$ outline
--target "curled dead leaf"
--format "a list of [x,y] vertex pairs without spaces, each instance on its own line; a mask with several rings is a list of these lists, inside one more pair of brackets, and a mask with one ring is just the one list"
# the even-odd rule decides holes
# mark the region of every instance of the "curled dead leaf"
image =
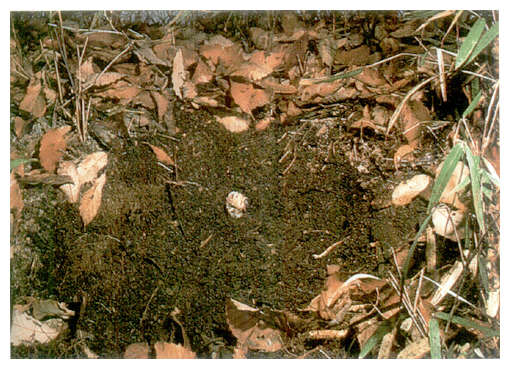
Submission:
[[232,80],[230,90],[232,97],[237,105],[241,108],[242,111],[248,114],[251,114],[252,110],[256,108],[264,105],[269,103],[270,101],[269,97],[265,90],[259,89],[254,88],[251,83],[247,84],[234,82]]
[[94,183],[91,188],[87,190],[84,194],[80,204],[79,211],[85,226],[89,224],[93,220],[97,214],[101,204],[102,194],[102,190],[106,182],[106,173],[103,173]]
[[57,172],[60,175],[65,175],[71,177],[74,183],[65,184],[59,187],[64,193],[70,203],[75,203],[79,200],[79,195],[82,183],[81,183],[79,174],[78,173],[77,167],[73,162],[69,161],[65,161],[61,163]]

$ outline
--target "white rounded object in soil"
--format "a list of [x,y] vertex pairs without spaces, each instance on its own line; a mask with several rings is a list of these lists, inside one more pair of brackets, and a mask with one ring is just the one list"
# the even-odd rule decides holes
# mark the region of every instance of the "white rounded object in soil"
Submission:
[[226,207],[227,211],[231,217],[235,218],[239,218],[243,216],[247,209],[248,203],[249,205],[249,200],[246,196],[241,193],[236,191],[231,191],[228,195],[226,199]]

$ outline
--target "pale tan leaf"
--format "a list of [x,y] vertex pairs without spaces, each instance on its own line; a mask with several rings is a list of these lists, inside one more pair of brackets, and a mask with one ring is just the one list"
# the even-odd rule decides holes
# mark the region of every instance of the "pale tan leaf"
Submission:
[[196,359],[196,354],[192,351],[190,349],[186,348],[180,344],[176,344],[164,342],[155,342],[154,348],[156,352],[156,359]]
[[103,86],[114,83],[121,79],[123,76],[122,74],[115,72],[105,72],[95,81],[94,85],[97,86]]
[[236,116],[229,116],[223,117],[215,116],[215,117],[217,121],[225,126],[225,128],[231,132],[237,133],[245,131],[249,128],[249,122],[246,120],[240,117]]
[[25,312],[21,312],[15,308],[13,308],[10,341],[14,346],[18,346],[22,344],[29,345],[37,343],[48,343],[59,336],[63,327],[63,321],[60,319],[51,319],[44,322],[40,322],[29,315]]
[[209,83],[213,78],[213,73],[210,67],[200,59],[199,60],[192,77],[192,82],[196,84],[205,83]]
[[146,343],[134,343],[129,345],[126,349],[124,353],[124,359],[149,359],[150,349],[149,345]]
[[60,186],[60,189],[64,192],[68,199],[69,203],[75,203],[79,200],[79,195],[82,184],[80,178],[76,165],[70,161],[65,161],[60,163],[59,169],[56,172],[60,175],[66,175],[72,178],[73,183],[65,184]]
[[183,98],[182,91],[182,87],[186,78],[184,66],[184,62],[182,53],[182,49],[179,49],[176,54],[173,60],[172,83],[175,94],[181,99]]
[[95,78],[96,72],[94,71],[93,58],[91,55],[84,63],[82,63],[77,73],[77,78],[83,83],[90,81],[94,78]]
[[46,171],[51,172],[55,171],[58,162],[62,156],[66,149],[67,144],[66,141],[66,135],[71,131],[71,126],[67,125],[57,129],[51,129],[46,132],[43,136],[41,140],[39,156],[41,165]]
[[82,184],[95,180],[99,171],[107,165],[108,159],[107,153],[103,152],[96,152],[91,154],[90,154],[79,164],[77,169],[79,177],[79,182]]
[[332,55],[334,51],[333,48],[333,40],[330,38],[326,38],[322,40],[321,40],[318,47],[318,51],[321,58],[324,63],[325,64],[330,67],[332,66],[334,61]]
[[447,208],[436,208],[432,214],[432,221],[434,225],[434,231],[439,235],[452,240],[456,242],[460,239],[463,239],[465,236],[465,231],[462,225],[465,217],[465,213],[459,210],[457,211],[451,211]]
[[230,75],[233,76],[245,77],[247,79],[251,81],[258,81],[272,73],[272,69],[252,62],[245,62],[237,67]]
[[106,181],[106,173],[104,173],[96,180],[91,188],[85,192],[82,199],[80,204],[79,211],[85,226],[89,224],[93,220],[97,214],[101,204],[102,194],[102,190]]
[[392,200],[393,204],[397,206],[401,206],[409,204],[415,197],[419,195],[423,192],[430,186],[432,182],[432,178],[425,174],[421,174],[415,176],[412,178],[399,184],[395,189],[392,195]]

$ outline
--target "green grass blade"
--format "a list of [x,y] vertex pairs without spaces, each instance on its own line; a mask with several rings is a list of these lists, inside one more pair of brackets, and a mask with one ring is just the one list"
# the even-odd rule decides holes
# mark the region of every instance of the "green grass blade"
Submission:
[[441,340],[439,327],[438,320],[432,317],[429,321],[429,341],[431,356],[432,359],[442,359],[441,344]]
[[347,72],[334,75],[324,80],[319,81],[314,83],[316,84],[323,83],[332,82],[339,79],[345,78],[349,78],[357,75],[361,73],[364,69],[364,67],[363,67]]
[[455,69],[457,69],[464,64],[472,53],[481,37],[486,23],[484,18],[479,18],[475,23],[468,34],[466,38],[462,44],[456,58],[455,63]]
[[376,344],[382,340],[385,335],[391,331],[391,326],[389,322],[387,321],[383,321],[376,331],[374,333],[367,341],[361,350],[359,355],[359,359],[363,359],[372,349]]
[[37,159],[33,158],[29,158],[31,159],[15,159],[11,161],[10,162],[10,171],[12,171],[12,170],[20,165],[31,162],[37,161]]
[[466,64],[468,64],[474,60],[485,48],[486,47],[490,44],[499,33],[499,22],[496,22],[480,39],[478,43],[476,45],[473,51],[466,62]]
[[428,213],[437,205],[445,188],[449,181],[451,176],[454,171],[456,166],[464,152],[464,144],[458,142],[450,152],[445,160],[444,164],[431,192],[429,203],[427,210]]
[[449,314],[442,312],[437,312],[432,314],[437,318],[448,321],[450,321],[453,323],[461,325],[467,328],[475,329],[480,331],[484,333],[487,337],[491,337],[500,336],[500,331],[484,326],[478,324],[468,319],[456,316],[450,316]]
[[465,111],[464,112],[462,116],[464,118],[468,116],[477,106],[481,98],[482,94],[481,90],[472,101]]
[[402,283],[404,282],[407,276],[408,271],[410,263],[410,261],[412,258],[420,237],[422,233],[423,233],[430,222],[430,221],[432,217],[432,213],[430,213],[424,221],[415,237],[415,238],[405,259],[402,270]]
[[482,232],[485,232],[485,224],[483,210],[482,196],[482,192],[480,180],[481,175],[479,167],[479,157],[475,158],[470,148],[466,146],[465,151],[471,178],[471,186],[475,215],[478,222],[480,228]]

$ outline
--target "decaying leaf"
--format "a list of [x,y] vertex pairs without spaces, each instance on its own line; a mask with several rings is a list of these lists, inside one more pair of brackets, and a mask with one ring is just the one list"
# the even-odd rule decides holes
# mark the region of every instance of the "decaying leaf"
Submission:
[[92,187],[85,192],[82,199],[80,204],[79,211],[85,226],[89,224],[94,218],[97,214],[101,203],[102,195],[102,191],[103,187],[106,182],[106,173],[104,173],[95,181]]
[[281,338],[282,332],[263,321],[266,317],[257,309],[252,308],[235,300],[229,298],[226,302],[226,315],[229,328],[238,341],[237,347],[244,351],[248,349],[255,350],[259,350],[267,352],[274,352],[279,350],[283,347]]
[[166,164],[171,165],[175,165],[175,164],[171,157],[162,149],[156,146],[149,144],[148,144],[156,156],[159,161]]
[[196,355],[194,352],[180,344],[176,344],[164,342],[156,342],[154,347],[156,354],[156,359],[195,359]]
[[462,210],[452,211],[445,207],[437,207],[433,212],[432,217],[432,221],[434,225],[434,230],[437,234],[452,240],[457,241],[465,237],[465,231],[462,223],[465,217],[465,213]]
[[247,120],[237,116],[229,116],[223,117],[215,116],[215,117],[217,121],[225,126],[225,128],[231,132],[237,133],[245,131],[249,128],[250,123]]
[[67,147],[66,136],[71,131],[71,126],[67,125],[60,128],[48,130],[43,136],[41,140],[39,156],[41,165],[47,172],[54,172],[57,166],[57,164],[61,158]]
[[86,156],[83,160],[78,166],[77,170],[80,178],[80,183],[83,184],[90,182],[96,179],[98,172],[106,166],[107,162],[107,153],[103,152],[96,152]]
[[397,206],[401,206],[409,204],[414,198],[424,192],[427,188],[431,189],[430,188],[432,182],[432,178],[425,174],[421,174],[415,176],[412,178],[399,184],[395,189],[392,195],[392,200],[393,204]]
[[126,349],[124,353],[124,359],[149,359],[150,349],[149,345],[146,343],[134,343],[129,345]]
[[418,146],[420,142],[422,126],[422,122],[428,121],[432,120],[429,112],[425,105],[420,101],[408,101],[403,107],[400,116],[400,122],[402,127],[402,131],[407,140],[409,145],[414,148]]
[[173,60],[172,83],[174,92],[179,98],[183,99],[182,91],[182,87],[186,78],[182,53],[182,49],[179,49],[176,54]]
[[32,116],[36,118],[40,117],[44,115],[46,111],[46,104],[45,100],[41,95],[42,86],[41,82],[39,78],[35,78],[30,81],[28,88],[25,96],[20,103],[19,107],[20,109],[32,114]]
[[22,312],[15,305],[12,314],[12,320],[10,341],[14,346],[25,345],[29,345],[39,343],[48,343],[59,336],[64,326],[64,323],[62,319],[52,319],[42,322],[30,316],[27,312]]
[[20,214],[22,209],[24,205],[20,188],[19,187],[17,180],[16,180],[14,172],[11,172],[10,177],[10,210],[16,209],[18,214]]
[[252,110],[256,108],[264,105],[270,103],[269,97],[265,90],[259,89],[254,88],[252,84],[237,83],[232,81],[230,90],[232,97],[236,103],[246,114],[251,114]]
[[403,158],[411,154],[414,150],[414,148],[409,145],[401,145],[397,150],[394,155],[394,161],[395,169],[398,170],[398,165]]

